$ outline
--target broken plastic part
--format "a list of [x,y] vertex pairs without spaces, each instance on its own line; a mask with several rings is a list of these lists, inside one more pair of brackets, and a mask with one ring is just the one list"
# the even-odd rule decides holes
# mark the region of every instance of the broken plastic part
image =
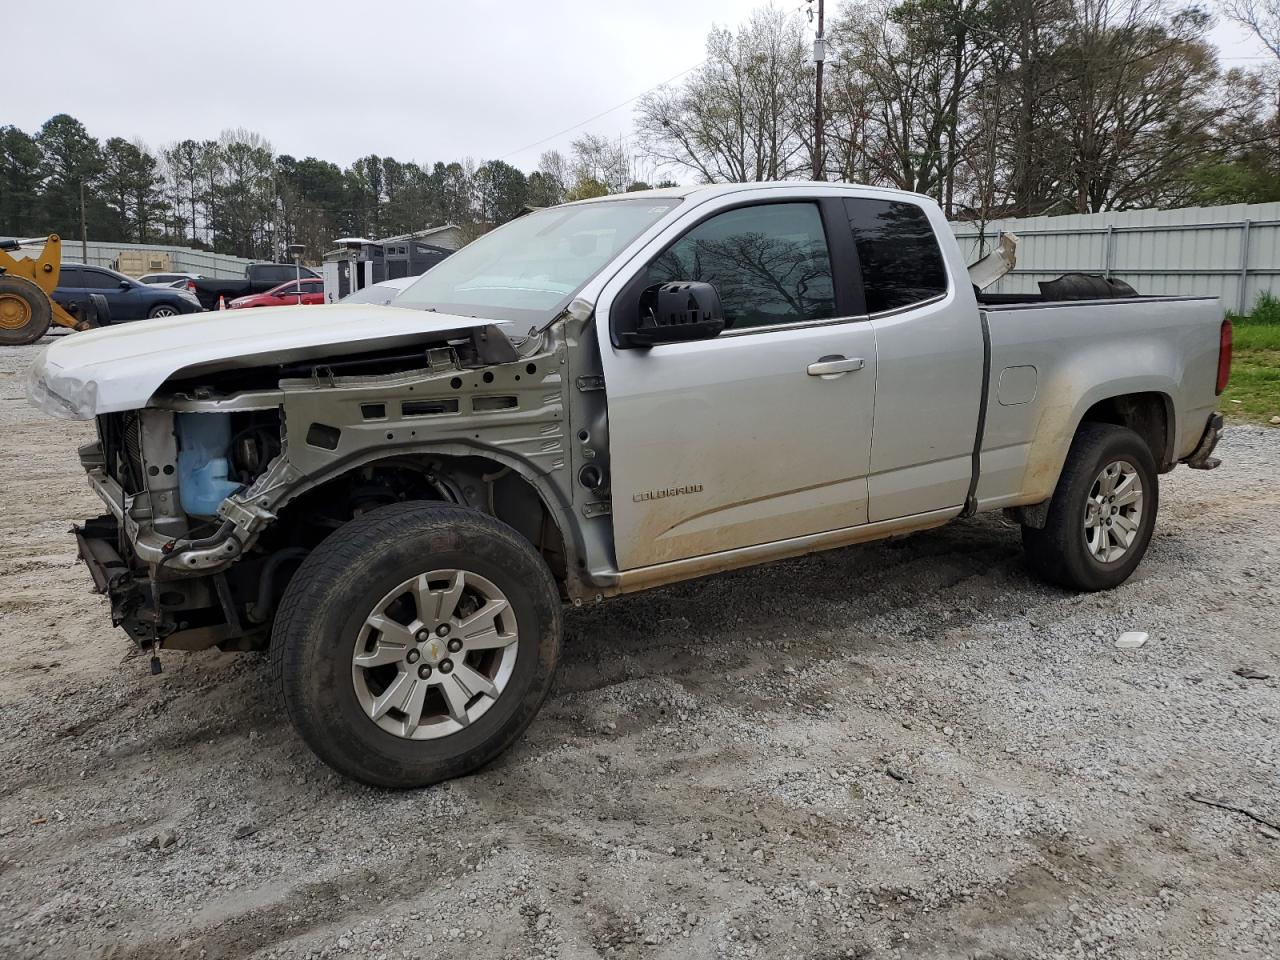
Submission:
[[993,251],[968,267],[968,273],[972,284],[980,290],[986,289],[1012,270],[1016,263],[1016,250],[1019,239],[1014,233],[1002,232],[996,247]]

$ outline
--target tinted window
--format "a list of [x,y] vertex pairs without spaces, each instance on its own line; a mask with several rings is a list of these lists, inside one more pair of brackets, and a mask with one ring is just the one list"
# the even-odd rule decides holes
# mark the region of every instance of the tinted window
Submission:
[[780,203],[735,209],[713,217],[680,238],[651,264],[647,272],[650,284],[684,279],[710,282],[717,287],[725,312],[726,329],[738,329],[834,317],[833,279],[825,234],[818,209],[813,203]]
[[59,275],[59,287],[81,287],[83,278],[81,269],[77,267],[61,267]]
[[302,285],[304,293],[312,293],[321,292],[323,287],[323,281],[306,281],[304,280]]
[[868,313],[875,313],[907,306],[929,299],[946,291],[947,277],[941,254],[932,229],[923,210],[911,203],[868,199],[846,199],[845,203],[853,231],[862,274]]
[[84,270],[82,286],[86,288],[101,289],[119,289],[120,278],[107,273],[91,270]]

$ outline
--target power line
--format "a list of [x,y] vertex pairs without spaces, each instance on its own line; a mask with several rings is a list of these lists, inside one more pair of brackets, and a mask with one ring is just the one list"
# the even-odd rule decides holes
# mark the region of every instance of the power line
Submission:
[[625,106],[696,69],[703,64],[705,60],[685,69],[639,93],[605,110],[549,136],[503,155],[499,159],[504,160],[554,140]]

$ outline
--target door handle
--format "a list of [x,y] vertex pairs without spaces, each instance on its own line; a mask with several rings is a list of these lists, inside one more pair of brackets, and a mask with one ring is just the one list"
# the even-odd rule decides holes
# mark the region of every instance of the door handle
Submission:
[[846,373],[861,370],[865,365],[864,358],[846,358],[841,355],[830,355],[822,357],[817,361],[807,365],[807,375],[822,377],[826,379],[833,379]]

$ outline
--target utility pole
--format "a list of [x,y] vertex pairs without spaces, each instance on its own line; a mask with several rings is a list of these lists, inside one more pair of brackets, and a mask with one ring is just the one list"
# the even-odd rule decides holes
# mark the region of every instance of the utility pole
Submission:
[[80,215],[82,258],[82,263],[87,263],[88,259],[87,254],[87,226],[85,196],[85,188],[83,178],[80,182]]
[[824,0],[817,0],[817,34],[814,42],[813,53],[816,68],[815,87],[814,140],[812,177],[815,181],[824,179],[823,174],[823,72],[825,57],[824,16]]

